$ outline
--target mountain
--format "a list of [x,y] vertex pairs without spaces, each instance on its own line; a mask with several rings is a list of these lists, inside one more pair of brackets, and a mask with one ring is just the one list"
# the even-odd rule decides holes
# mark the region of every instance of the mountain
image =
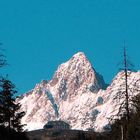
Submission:
[[[122,93],[124,89],[124,73],[122,72],[118,73],[109,86],[105,83],[103,78],[100,74],[96,72],[87,58],[84,53],[80,52],[73,56],[70,60],[65,63],[61,64],[58,68],[53,77],[52,80],[48,81],[44,80],[40,83],[36,85],[34,89],[28,92],[17,99],[17,102],[21,103],[23,109],[26,113],[22,120],[22,124],[27,124],[26,129],[31,130],[43,128],[46,123],[51,120],[62,120],[67,122],[71,125],[72,129],[81,129],[85,130],[90,128],[95,130],[99,132],[104,130],[109,129],[108,119],[113,115],[117,114],[120,106],[124,100],[123,96],[119,103],[115,98],[119,93],[122,97],[121,91]],[[137,86],[140,86],[140,72],[129,72],[129,77],[128,82],[132,89],[136,87],[135,85],[137,82]],[[135,94],[139,94],[136,91]]]

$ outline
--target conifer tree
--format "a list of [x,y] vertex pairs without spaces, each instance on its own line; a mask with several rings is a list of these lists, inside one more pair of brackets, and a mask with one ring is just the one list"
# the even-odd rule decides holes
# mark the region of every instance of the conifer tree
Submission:
[[1,125],[10,129],[14,129],[15,131],[19,132],[23,131],[23,126],[25,126],[21,124],[21,119],[25,114],[25,112],[21,111],[20,110],[21,105],[18,103],[16,103],[14,95],[18,92],[15,90],[15,86],[9,79],[8,81],[7,76],[6,78],[2,78],[0,81],[0,125]]

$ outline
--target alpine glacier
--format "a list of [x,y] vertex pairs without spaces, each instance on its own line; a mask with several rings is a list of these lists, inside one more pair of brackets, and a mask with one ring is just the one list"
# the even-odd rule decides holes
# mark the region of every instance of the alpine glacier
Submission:
[[[123,102],[123,98],[119,101],[115,100],[115,98],[119,93],[121,97],[122,96],[121,92],[123,92],[124,86],[124,73],[120,71],[109,86],[104,81],[103,77],[95,71],[91,64],[83,52],[79,52],[73,56],[69,61],[60,65],[55,73],[53,78],[49,81],[44,80],[40,83],[36,85],[34,89],[25,94],[24,94],[17,99],[17,102],[21,103],[21,107],[26,113],[22,120],[22,124],[27,124],[26,129],[30,130],[41,129],[48,121],[55,120],[62,120],[69,123],[72,129],[80,129],[84,130],[89,129],[93,129],[98,132],[103,131],[109,127],[109,122],[108,118],[109,118],[113,115],[117,114],[120,106],[121,102]],[[136,83],[139,88],[140,86],[140,72],[129,72],[129,76],[128,83],[131,87],[135,91]],[[138,94],[136,91],[134,95]]]

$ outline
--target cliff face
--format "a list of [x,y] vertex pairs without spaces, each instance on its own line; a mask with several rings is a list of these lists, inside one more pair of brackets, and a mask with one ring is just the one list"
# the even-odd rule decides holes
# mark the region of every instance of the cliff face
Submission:
[[[27,123],[27,130],[32,130],[36,129],[43,128],[44,124],[51,120],[63,120],[67,122],[71,125],[73,129],[84,129],[92,128],[96,131],[102,131],[108,127],[108,119],[111,115],[115,115],[118,111],[121,103],[124,99],[124,98],[118,102],[114,100],[117,95],[123,92],[124,86],[123,87],[124,79],[123,80],[124,75],[122,71],[115,77],[110,86],[105,90],[106,86],[107,86],[104,81],[102,76],[97,73],[92,66],[86,57],[84,53],[80,52],[72,57],[69,61],[60,65],[54,75],[51,81],[47,81],[43,80],[41,83],[37,84],[33,90],[25,94],[16,100],[22,104],[22,109],[27,113],[22,120],[22,123]],[[129,82],[133,90],[137,81],[139,87],[140,72],[130,72],[129,78]],[[135,94],[139,94],[136,91]]]

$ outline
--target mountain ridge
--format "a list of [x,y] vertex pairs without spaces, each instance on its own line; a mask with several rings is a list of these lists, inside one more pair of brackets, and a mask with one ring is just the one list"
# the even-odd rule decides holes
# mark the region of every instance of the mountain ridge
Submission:
[[[113,80],[111,84],[107,88],[107,84],[104,81],[103,77],[95,71],[91,64],[87,58],[84,53],[80,52],[73,56],[70,60],[66,62],[61,64],[58,68],[53,77],[52,80],[48,81],[44,80],[40,83],[35,86],[35,88],[28,93],[22,96],[23,97],[16,100],[22,105],[22,108],[26,113],[25,117],[22,120],[22,124],[27,123],[27,129],[32,130],[42,128],[48,121],[53,120],[63,120],[69,123],[72,127],[72,129],[81,129],[85,130],[91,128],[97,131],[104,131],[104,128],[109,127],[107,118],[114,114],[118,113],[114,108],[118,103],[113,99],[117,94],[120,90],[121,85],[124,81],[121,79],[123,75],[121,71]],[[132,83],[136,80],[140,80],[140,72],[135,73],[133,71],[128,81]]]

